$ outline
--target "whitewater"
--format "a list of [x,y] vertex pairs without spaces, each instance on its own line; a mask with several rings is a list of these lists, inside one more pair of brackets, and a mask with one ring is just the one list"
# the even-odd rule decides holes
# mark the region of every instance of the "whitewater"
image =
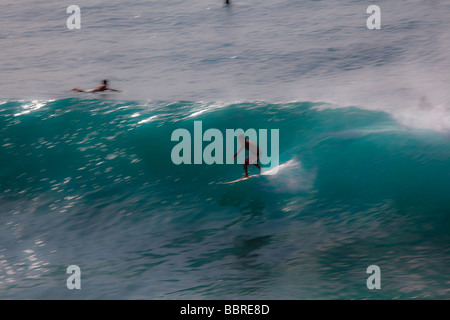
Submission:
[[[26,1],[5,1],[0,12],[0,299],[450,299],[450,224],[450,160],[449,22],[450,4],[446,1],[380,1],[382,29],[367,30],[366,1],[233,1],[230,7],[219,1],[192,1],[188,4],[176,1],[77,1],[81,9],[81,30],[67,30],[67,6],[56,1],[41,3]],[[193,130],[195,121],[201,121],[204,130],[251,129],[279,130],[279,163],[284,165],[279,172],[228,185],[219,184],[237,179],[244,174],[242,164],[175,164],[170,156],[176,143],[170,139],[176,129]],[[88,89],[97,86],[103,78],[121,93],[86,94],[69,91],[76,86]],[[82,290],[68,290],[66,268],[78,264],[82,275]],[[381,290],[367,289],[368,266],[381,267]]]

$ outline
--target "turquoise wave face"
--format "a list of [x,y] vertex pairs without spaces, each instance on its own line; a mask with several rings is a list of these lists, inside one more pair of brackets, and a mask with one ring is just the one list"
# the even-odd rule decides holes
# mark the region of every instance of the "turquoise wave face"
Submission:
[[[379,298],[450,297],[444,282],[450,280],[444,271],[449,261],[450,201],[446,194],[450,186],[450,142],[445,135],[433,131],[413,130],[400,126],[385,113],[351,108],[333,109],[327,104],[304,102],[277,104],[254,102],[229,104],[186,102],[168,103],[115,102],[100,100],[63,99],[52,101],[11,101],[0,104],[0,202],[3,266],[15,269],[0,295],[4,297],[32,297],[42,288],[33,277],[37,274],[44,279],[48,297],[58,297],[65,288],[50,285],[61,280],[55,274],[64,266],[80,264],[96,286],[83,292],[83,297],[94,298],[107,294],[116,297],[302,298],[372,298],[365,285],[365,269],[372,264],[379,264],[386,280],[386,289],[377,294]],[[213,128],[225,133],[227,129],[279,129],[279,161],[284,165],[276,175],[260,177],[228,186],[218,183],[237,179],[244,174],[242,165],[173,164],[170,153],[177,143],[170,139],[175,129],[184,128],[194,135],[194,121],[202,121],[203,131]],[[18,264],[27,266],[30,249],[39,260],[32,270],[15,268]],[[228,279],[221,285],[216,279]],[[258,170],[250,167],[250,175]]]

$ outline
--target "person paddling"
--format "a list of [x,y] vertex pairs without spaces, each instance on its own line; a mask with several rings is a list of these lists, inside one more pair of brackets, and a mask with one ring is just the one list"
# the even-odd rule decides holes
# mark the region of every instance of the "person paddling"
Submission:
[[98,92],[109,91],[120,92],[120,90],[114,89],[108,87],[108,80],[104,79],[102,82],[102,84],[93,89],[88,90],[84,90],[79,88],[73,88],[72,91],[81,92],[85,92],[89,93]]

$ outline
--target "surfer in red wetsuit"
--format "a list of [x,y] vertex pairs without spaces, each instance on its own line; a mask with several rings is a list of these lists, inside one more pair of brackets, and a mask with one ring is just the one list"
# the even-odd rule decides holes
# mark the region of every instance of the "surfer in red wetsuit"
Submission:
[[244,178],[248,178],[248,165],[251,164],[255,165],[260,171],[261,174],[261,168],[258,163],[261,153],[259,148],[256,143],[247,138],[242,134],[238,136],[238,140],[241,144],[241,146],[239,150],[234,154],[233,159],[241,152],[244,148],[249,151],[249,154],[246,158],[244,164],[244,168],[245,174]]
[[106,80],[106,79],[102,81],[102,84],[93,89],[87,90],[80,89],[78,88],[73,88],[72,91],[81,92],[86,92],[91,93],[96,92],[111,91],[120,92],[120,90],[114,89],[112,89],[107,86],[108,80]]

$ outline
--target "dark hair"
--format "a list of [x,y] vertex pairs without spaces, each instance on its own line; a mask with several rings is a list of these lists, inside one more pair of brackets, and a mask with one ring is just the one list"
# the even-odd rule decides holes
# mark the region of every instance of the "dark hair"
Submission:
[[103,81],[103,85],[104,83],[106,85],[108,81],[109,80],[104,79]]

